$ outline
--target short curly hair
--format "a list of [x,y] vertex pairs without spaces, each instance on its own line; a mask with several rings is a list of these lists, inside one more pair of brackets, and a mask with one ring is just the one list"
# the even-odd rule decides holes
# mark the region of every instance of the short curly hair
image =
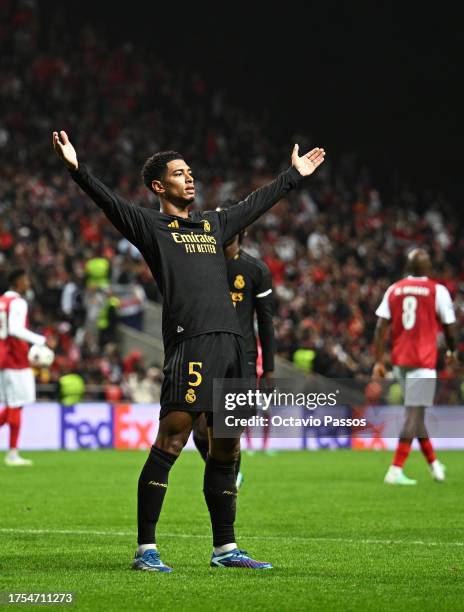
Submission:
[[10,287],[15,287],[18,280],[20,278],[27,275],[27,271],[25,269],[21,268],[15,268],[9,273],[8,278],[8,282]]
[[179,159],[183,161],[184,157],[181,154],[175,151],[163,151],[155,154],[148,158],[145,162],[142,169],[141,174],[144,183],[149,190],[153,192],[152,183],[153,180],[161,180],[164,176],[167,169],[167,165],[170,161]]

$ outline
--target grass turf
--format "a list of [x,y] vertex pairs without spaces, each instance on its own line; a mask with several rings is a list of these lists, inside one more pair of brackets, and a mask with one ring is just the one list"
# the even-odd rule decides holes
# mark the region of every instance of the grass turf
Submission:
[[391,487],[381,484],[391,454],[379,452],[330,451],[285,453],[270,457],[259,454],[243,458],[244,485],[239,494],[237,530],[239,544],[257,558],[274,562],[274,571],[225,570],[208,568],[211,551],[209,519],[202,496],[202,464],[197,453],[184,453],[174,467],[158,531],[158,543],[163,561],[176,569],[169,576],[128,570],[135,547],[136,481],[146,453],[128,451],[24,452],[36,462],[32,468],[8,468],[0,463],[0,591],[29,592],[74,592],[76,610],[244,610],[454,610],[464,610],[464,540],[462,532],[463,454],[456,452],[439,453],[450,475],[444,484],[433,483],[420,453],[412,453],[405,473],[420,480],[417,487]]

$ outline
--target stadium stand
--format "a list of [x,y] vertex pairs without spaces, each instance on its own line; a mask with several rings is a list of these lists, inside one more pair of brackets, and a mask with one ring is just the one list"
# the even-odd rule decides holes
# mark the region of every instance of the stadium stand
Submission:
[[[0,278],[14,266],[26,267],[33,280],[31,329],[52,330],[60,338],[54,367],[36,374],[49,395],[62,374],[76,372],[84,377],[87,389],[102,389],[100,397],[157,398],[161,376],[158,364],[123,356],[109,320],[103,320],[105,334],[101,334],[102,310],[118,303],[119,318],[138,330],[143,329],[144,300],[160,301],[160,296],[139,253],[109,225],[58,165],[50,144],[52,129],[67,129],[90,165],[121,194],[141,207],[157,205],[140,181],[140,169],[145,158],[154,151],[173,148],[182,152],[195,170],[198,197],[195,206],[209,209],[231,198],[240,198],[272,178],[289,156],[291,142],[284,147],[274,145],[272,124],[265,112],[259,119],[235,108],[220,91],[214,91],[200,75],[175,72],[151,52],[128,43],[115,46],[105,34],[86,24],[77,30],[71,53],[65,37],[53,37],[53,31],[63,30],[64,11],[57,11],[45,34],[35,0],[0,1],[0,106]],[[370,349],[377,306],[387,286],[401,274],[405,249],[423,243],[431,250],[439,280],[452,292],[459,318],[464,319],[464,240],[460,235],[454,203],[437,193],[418,194],[402,183],[385,194],[354,155],[329,159],[310,186],[291,194],[248,231],[244,246],[251,254],[264,259],[272,271],[276,297],[277,353],[308,371],[337,378],[368,375],[372,364]],[[103,263],[109,282],[92,283],[92,260]]]

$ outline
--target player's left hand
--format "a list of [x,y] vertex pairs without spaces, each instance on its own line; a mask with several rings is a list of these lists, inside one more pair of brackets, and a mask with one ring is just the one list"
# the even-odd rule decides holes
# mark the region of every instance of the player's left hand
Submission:
[[299,145],[295,143],[291,158],[292,166],[304,177],[311,175],[323,162],[325,157],[325,149],[316,147],[301,157],[299,155]]
[[70,169],[76,171],[78,167],[77,153],[68,136],[64,130],[59,131],[61,132],[54,131],[52,135],[54,149],[58,156],[66,165]]

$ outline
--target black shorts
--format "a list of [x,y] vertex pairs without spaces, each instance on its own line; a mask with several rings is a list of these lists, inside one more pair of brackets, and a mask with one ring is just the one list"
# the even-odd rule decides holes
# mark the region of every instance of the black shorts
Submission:
[[213,385],[214,379],[234,378],[243,378],[246,374],[246,366],[242,338],[233,333],[221,332],[214,332],[188,338],[169,348],[166,353],[163,371],[164,375],[160,402],[161,406],[160,419],[170,412],[177,410],[195,413],[205,412],[210,425],[213,408]]

